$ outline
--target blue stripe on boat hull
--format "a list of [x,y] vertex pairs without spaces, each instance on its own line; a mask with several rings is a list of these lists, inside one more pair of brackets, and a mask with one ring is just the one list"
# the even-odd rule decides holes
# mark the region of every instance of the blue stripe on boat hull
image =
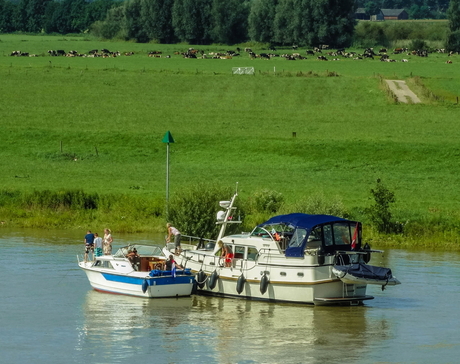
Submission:
[[132,277],[107,273],[101,273],[104,278],[108,281],[137,285],[141,286],[146,279],[149,286],[160,285],[188,284],[189,284],[192,278],[193,281],[193,276],[186,276],[166,277],[144,278]]

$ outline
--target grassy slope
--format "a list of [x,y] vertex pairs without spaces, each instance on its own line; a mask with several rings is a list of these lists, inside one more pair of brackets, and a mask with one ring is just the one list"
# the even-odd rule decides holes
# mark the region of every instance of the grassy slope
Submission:
[[[154,59],[146,57],[147,50],[164,48],[166,54],[188,46],[171,46],[106,43],[51,37],[0,36],[0,96],[0,118],[2,125],[0,157],[3,161],[0,183],[3,188],[39,189],[82,188],[87,191],[136,194],[148,196],[165,196],[165,146],[160,140],[169,129],[177,142],[171,146],[171,193],[192,182],[213,181],[228,185],[239,182],[244,197],[263,187],[283,192],[289,202],[320,191],[327,196],[339,196],[348,207],[362,207],[368,205],[369,190],[380,177],[396,195],[401,218],[441,211],[454,212],[458,204],[459,149],[458,107],[453,104],[459,84],[459,72],[456,64],[445,65],[446,55],[433,55],[426,59],[411,57],[409,63],[343,60],[339,62],[320,62],[314,59],[290,62],[280,59],[268,61],[250,60],[245,56],[228,60],[190,60],[174,56],[170,59]],[[391,103],[377,76],[406,79],[415,75],[421,76],[423,83],[445,98],[446,102],[437,103],[425,98],[423,105],[400,105]],[[47,49],[86,50],[102,47],[145,52],[136,56],[105,59],[41,57],[31,58],[8,57],[9,51],[16,49],[43,54]],[[230,69],[237,66],[255,66],[256,76],[231,76]],[[327,71],[336,71],[340,77],[324,77]],[[208,46],[207,50],[222,50],[226,47]],[[320,77],[304,76],[310,71]]]

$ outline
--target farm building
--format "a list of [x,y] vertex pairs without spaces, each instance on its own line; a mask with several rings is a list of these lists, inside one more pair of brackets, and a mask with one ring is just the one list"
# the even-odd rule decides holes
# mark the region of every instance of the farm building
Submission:
[[365,8],[357,8],[355,12],[355,19],[360,20],[370,20],[370,17],[367,13]]
[[407,12],[403,9],[381,9],[381,13],[383,14],[383,19],[386,20],[407,20],[409,17]]

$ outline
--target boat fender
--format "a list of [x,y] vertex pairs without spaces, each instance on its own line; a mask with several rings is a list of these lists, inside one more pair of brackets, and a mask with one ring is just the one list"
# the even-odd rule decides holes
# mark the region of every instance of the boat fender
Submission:
[[142,284],[142,290],[144,294],[147,290],[149,285],[147,279],[144,279],[143,283]]
[[242,290],[243,291],[246,280],[243,274],[241,274],[237,281],[237,287],[236,287],[238,294],[241,294]]
[[200,270],[197,274],[196,279],[198,287],[202,289],[206,283],[207,277],[206,273],[204,271]]
[[213,290],[215,287],[217,283],[217,278],[218,280],[219,276],[216,269],[214,271],[209,278],[208,285],[211,290]]
[[264,273],[262,277],[261,276],[260,285],[260,291],[262,295],[266,292],[268,288],[269,280],[268,276]]
[[367,264],[371,259],[371,251],[370,253],[371,248],[369,244],[367,242],[364,246],[363,250],[366,251],[367,251],[365,255],[363,257],[364,262]]

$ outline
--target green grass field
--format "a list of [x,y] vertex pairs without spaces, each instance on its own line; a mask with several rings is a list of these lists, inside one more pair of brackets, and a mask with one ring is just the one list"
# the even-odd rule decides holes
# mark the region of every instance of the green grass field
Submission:
[[[287,207],[310,196],[321,194],[331,199],[340,199],[349,210],[357,214],[370,204],[370,191],[378,177],[396,194],[395,215],[400,220],[430,221],[444,216],[455,223],[450,231],[457,231],[460,222],[458,186],[460,178],[459,107],[456,103],[460,92],[460,56],[451,57],[453,64],[446,64],[447,54],[431,54],[426,58],[403,55],[391,55],[396,59],[409,58],[408,63],[345,59],[323,62],[311,57],[305,60],[287,61],[281,58],[250,60],[246,53],[228,60],[212,59],[185,59],[173,52],[186,50],[189,46],[104,42],[78,37],[0,35],[0,117],[2,128],[0,135],[1,188],[21,191],[75,189],[92,192],[163,199],[165,195],[166,145],[161,141],[166,131],[170,130],[176,142],[170,146],[170,192],[172,196],[188,185],[203,182],[232,186],[238,181],[242,200],[263,189],[276,190],[285,196]],[[420,105],[394,103],[381,79],[404,79],[423,101]],[[88,51],[94,48],[136,52],[134,56],[111,58],[82,58],[50,57],[45,53],[49,49]],[[255,67],[255,75],[231,75],[232,67]],[[151,50],[160,50],[172,58],[149,58],[146,53]],[[38,57],[10,57],[13,50],[35,53]],[[207,53],[226,50],[229,46],[203,46]],[[286,49],[276,53],[293,52]]]

